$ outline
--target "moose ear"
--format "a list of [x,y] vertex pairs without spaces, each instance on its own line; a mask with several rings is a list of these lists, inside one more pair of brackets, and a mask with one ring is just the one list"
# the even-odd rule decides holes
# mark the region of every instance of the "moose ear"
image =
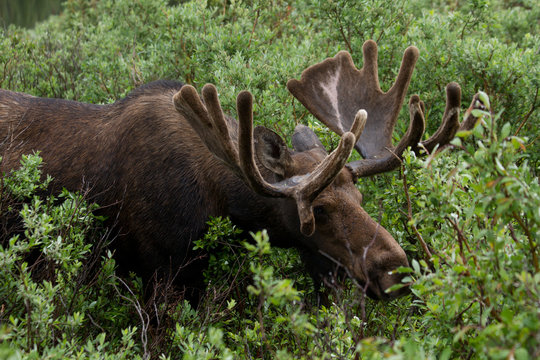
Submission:
[[322,150],[325,154],[326,151],[323,145],[315,133],[307,126],[300,124],[296,126],[294,133],[292,137],[292,142],[294,150],[301,152],[307,151],[316,148]]
[[259,161],[264,167],[278,175],[285,177],[287,170],[291,168],[292,164],[292,159],[288,149],[283,139],[275,132],[263,126],[257,126],[254,130],[254,143],[256,155]]

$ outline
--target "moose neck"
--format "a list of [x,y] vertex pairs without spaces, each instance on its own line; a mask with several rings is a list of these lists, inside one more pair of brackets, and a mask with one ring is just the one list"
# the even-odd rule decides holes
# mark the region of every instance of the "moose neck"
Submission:
[[266,228],[269,235],[271,243],[276,246],[288,248],[301,245],[300,238],[302,236],[299,230],[299,221],[296,209],[296,205],[293,199],[264,197],[255,193],[241,181],[239,180],[234,182],[233,188],[226,189],[227,204],[228,208],[227,211],[232,221],[241,228],[246,231],[258,231]]

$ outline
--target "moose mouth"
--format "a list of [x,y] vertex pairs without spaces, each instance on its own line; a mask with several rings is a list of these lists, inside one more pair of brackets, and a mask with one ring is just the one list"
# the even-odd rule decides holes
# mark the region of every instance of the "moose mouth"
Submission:
[[[390,292],[386,291],[392,286],[396,284],[400,284],[403,276],[394,274],[391,275],[386,272],[379,276],[370,276],[368,283],[364,280],[356,279],[357,285],[359,288],[360,292],[366,295],[373,300],[384,301],[389,301],[400,297],[410,293],[410,287],[406,285],[396,290]],[[334,271],[328,271],[323,277],[321,273],[324,283],[331,287],[335,286],[336,281],[342,280],[347,277],[347,272],[341,267],[339,268],[335,268]]]
[[[393,298],[382,289],[377,281],[371,281],[365,290],[365,294],[369,296],[371,299],[376,300],[389,300]],[[364,287],[365,289],[365,284]]]
[[[368,272],[368,281],[365,280],[365,276],[357,276],[356,271],[347,270],[341,263],[327,259],[329,258],[313,252],[302,252],[302,258],[308,271],[315,282],[321,282],[330,288],[341,288],[338,284],[342,284],[346,278],[353,278],[359,289],[359,291],[374,300],[387,301],[406,295],[410,292],[410,287],[406,285],[391,292],[386,291],[394,285],[401,284],[405,274],[401,274],[395,273],[388,269],[390,265],[381,266],[374,270]],[[361,269],[355,269],[362,274]],[[386,268],[386,270],[381,270],[381,268]]]
[[386,291],[392,286],[396,284],[401,284],[401,280],[404,276],[393,274],[383,273],[383,275],[376,277],[372,277],[369,282],[366,290],[366,294],[371,298],[375,300],[379,300],[388,301],[405,295],[410,292],[410,287],[406,285],[396,290],[390,292]]

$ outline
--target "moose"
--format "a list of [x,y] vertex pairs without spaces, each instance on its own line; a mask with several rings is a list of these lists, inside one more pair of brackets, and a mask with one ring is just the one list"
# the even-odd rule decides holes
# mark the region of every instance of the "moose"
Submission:
[[[124,98],[108,105],[96,105],[58,99],[41,98],[0,89],[0,151],[3,172],[18,167],[21,155],[39,151],[44,161],[44,172],[54,177],[51,192],[63,187],[76,192],[86,183],[90,196],[119,230],[114,245],[119,267],[137,271],[144,281],[174,273],[178,285],[188,288],[200,285],[204,261],[194,261],[193,241],[203,238],[210,216],[227,216],[240,228],[252,231],[267,229],[272,245],[298,248],[311,274],[316,278],[338,269],[367,287],[367,294],[376,299],[390,299],[401,295],[407,290],[385,291],[403,278],[392,271],[401,266],[408,266],[407,256],[395,239],[362,208],[362,196],[355,184],[358,179],[396,169],[404,149],[432,151],[450,141],[460,126],[459,118],[461,91],[457,83],[446,86],[446,107],[440,127],[429,139],[423,141],[425,106],[415,94],[409,100],[410,126],[396,147],[392,145],[392,134],[420,52],[413,45],[405,50],[395,84],[385,93],[379,87],[376,42],[369,40],[363,45],[363,67],[358,71],[349,53],[344,51],[306,69],[299,80],[291,79],[287,84],[289,91],[320,121],[341,137],[338,147],[329,154],[310,127],[298,124],[292,137],[292,150],[276,132],[261,126],[253,127],[252,94],[243,90],[237,97],[237,121],[223,113],[216,88],[210,84],[203,86],[200,96],[195,87],[172,81],[156,81],[135,89]],[[354,148],[363,158],[347,163]]]

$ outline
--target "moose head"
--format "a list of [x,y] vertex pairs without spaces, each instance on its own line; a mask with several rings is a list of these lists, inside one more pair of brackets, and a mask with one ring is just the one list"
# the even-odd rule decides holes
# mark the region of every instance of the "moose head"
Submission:
[[[409,101],[410,123],[406,133],[396,147],[392,145],[392,134],[409,85],[419,51],[414,47],[406,48],[395,84],[385,93],[380,89],[378,77],[377,46],[374,41],[366,41],[363,47],[364,65],[359,71],[354,65],[350,55],[344,51],[303,71],[300,80],[292,79],[287,84],[289,91],[318,119],[341,137],[339,145],[329,154],[312,130],[306,126],[298,125],[292,138],[293,150],[288,149],[282,138],[273,131],[260,126],[253,129],[252,96],[247,90],[237,96],[238,129],[235,121],[225,116],[221,108],[216,89],[213,85],[205,85],[200,96],[192,86],[183,86],[173,97],[174,106],[189,123],[212,154],[219,159],[245,184],[262,199],[259,204],[268,204],[276,210],[267,221],[267,226],[282,228],[273,232],[278,236],[295,237],[308,252],[311,266],[321,274],[329,270],[328,263],[338,267],[367,287],[368,294],[375,298],[386,299],[401,295],[405,290],[386,292],[389,287],[401,281],[402,276],[391,272],[400,266],[408,266],[407,258],[403,250],[389,233],[369,216],[361,206],[362,196],[355,185],[359,178],[393,170],[400,165],[403,151],[410,146],[415,152],[422,148],[427,152],[450,141],[460,126],[459,117],[461,91],[458,84],[450,83],[446,88],[447,102],[441,125],[435,134],[427,140],[421,141],[425,126],[423,102],[414,94]],[[354,148],[360,153],[363,159],[346,163]]]

